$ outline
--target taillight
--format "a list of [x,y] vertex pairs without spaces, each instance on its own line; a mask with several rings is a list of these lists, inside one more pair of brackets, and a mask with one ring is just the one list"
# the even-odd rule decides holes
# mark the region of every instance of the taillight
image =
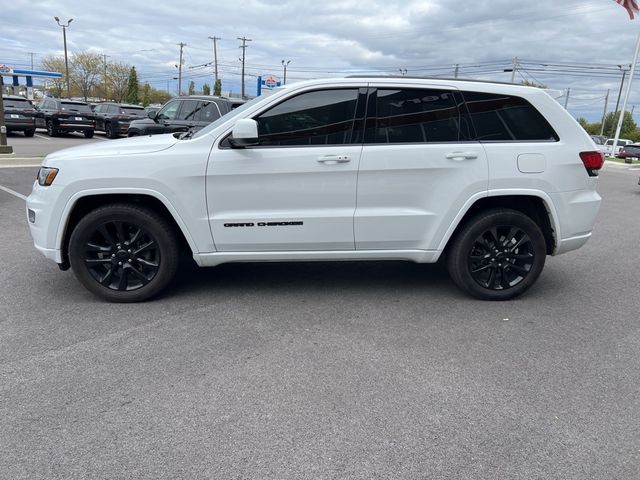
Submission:
[[586,169],[589,176],[598,176],[598,171],[603,167],[604,163],[604,154],[600,152],[594,151],[590,151],[586,152],[580,152],[579,155]]

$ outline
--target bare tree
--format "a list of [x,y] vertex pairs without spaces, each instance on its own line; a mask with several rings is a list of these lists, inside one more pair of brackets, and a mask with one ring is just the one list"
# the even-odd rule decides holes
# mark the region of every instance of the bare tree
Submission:
[[[46,71],[62,73],[65,71],[64,57],[60,56],[48,55],[42,59],[40,65],[42,70]],[[66,85],[64,77],[59,78],[53,78],[47,81],[51,83],[49,83],[48,87],[49,93],[56,97],[60,98],[63,94]]]
[[84,52],[73,54],[71,64],[71,83],[75,85],[86,102],[88,97],[92,95],[94,89],[98,83],[103,69],[103,63],[102,56],[96,53]]
[[117,102],[122,102],[127,94],[128,81],[131,65],[118,62],[113,62],[108,64],[108,81],[110,88],[110,97]]

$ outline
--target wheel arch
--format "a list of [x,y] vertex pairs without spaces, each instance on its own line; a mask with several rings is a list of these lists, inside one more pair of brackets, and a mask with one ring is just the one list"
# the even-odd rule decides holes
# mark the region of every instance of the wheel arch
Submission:
[[507,208],[521,212],[528,216],[540,227],[545,238],[548,255],[552,255],[556,250],[559,242],[560,230],[557,214],[550,197],[543,192],[535,190],[521,191],[503,190],[505,191],[491,191],[485,196],[470,199],[451,224],[440,244],[438,250],[445,252],[460,229],[473,217],[478,213],[485,210],[496,208]]
[[144,206],[161,215],[173,225],[180,243],[180,248],[186,251],[192,255],[198,251],[195,243],[185,224],[176,210],[166,197],[159,193],[151,190],[131,190],[123,189],[115,191],[111,190],[107,191],[93,190],[76,193],[68,202],[62,216],[65,220],[57,232],[56,239],[56,245],[60,250],[62,258],[61,268],[68,268],[68,246],[71,233],[81,218],[89,212],[101,206],[113,203],[129,203]]

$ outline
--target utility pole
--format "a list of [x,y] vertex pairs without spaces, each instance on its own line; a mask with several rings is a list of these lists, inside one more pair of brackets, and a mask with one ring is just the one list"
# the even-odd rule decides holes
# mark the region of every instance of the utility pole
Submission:
[[67,45],[66,38],[66,28],[68,28],[70,24],[73,20],[71,17],[66,24],[61,24],[58,16],[54,17],[54,18],[59,26],[62,27],[63,31],[64,52],[65,62],[65,73],[67,92],[67,98],[71,99],[70,90],[70,83],[68,63]]
[[567,88],[567,90],[565,100],[564,107],[566,111],[568,103],[569,99],[570,93],[570,88]]
[[243,36],[244,37],[237,37],[237,39],[242,41],[242,45],[238,47],[242,49],[242,57],[241,62],[242,60],[241,83],[241,96],[244,100],[245,96],[245,54],[247,46],[245,43],[253,40],[247,38]]
[[458,78],[459,68],[459,64],[455,64],[454,74],[454,78]]
[[104,86],[104,95],[105,101],[107,100],[108,96],[107,73],[107,59],[108,55],[104,54],[103,55],[103,64],[104,70],[103,74]]
[[287,67],[291,60],[287,60],[285,63],[285,59],[281,61],[283,68],[284,72],[283,79],[283,85],[286,85],[286,81]]
[[218,71],[217,50],[217,40],[221,40],[221,37],[211,36],[207,37],[212,40],[213,40],[213,45],[214,45],[213,49],[214,55],[214,83],[212,86],[212,92],[218,80]]
[[178,96],[181,96],[182,92],[181,88],[182,78],[183,53],[183,48],[188,45],[182,42],[178,44],[180,48],[179,60],[178,69]]
[[33,72],[34,66],[34,56],[35,52],[29,52],[31,61],[31,69]]
[[604,124],[608,105],[608,101],[610,92],[610,89],[608,89],[607,92],[605,99],[605,103],[603,113],[601,124],[601,130],[600,134],[602,137],[604,130]]
[[513,61],[512,70],[511,83],[514,83],[515,81],[515,77],[518,65],[518,61],[517,57],[514,57]]
[[618,67],[623,71],[620,87],[615,109],[613,119],[612,125],[610,131],[612,134],[614,131],[614,126],[618,112],[619,105],[622,93],[622,91],[624,83],[627,70],[622,66],[624,65],[618,65]]

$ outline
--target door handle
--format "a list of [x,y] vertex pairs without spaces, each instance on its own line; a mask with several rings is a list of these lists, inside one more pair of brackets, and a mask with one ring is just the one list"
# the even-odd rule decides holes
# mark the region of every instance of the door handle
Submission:
[[446,154],[445,158],[457,161],[465,160],[476,159],[478,158],[478,154],[474,152],[453,152]]
[[334,165],[340,163],[347,163],[351,160],[350,156],[346,155],[325,155],[327,156],[322,156],[317,159],[317,162],[329,165]]

